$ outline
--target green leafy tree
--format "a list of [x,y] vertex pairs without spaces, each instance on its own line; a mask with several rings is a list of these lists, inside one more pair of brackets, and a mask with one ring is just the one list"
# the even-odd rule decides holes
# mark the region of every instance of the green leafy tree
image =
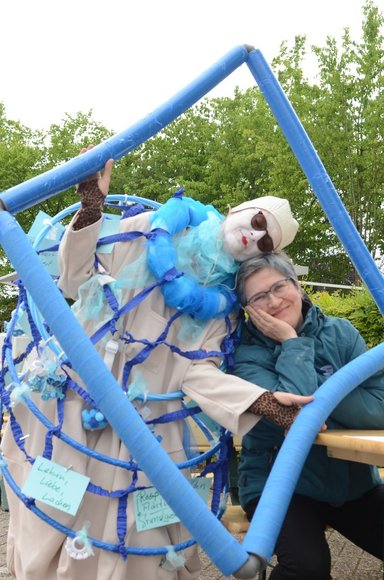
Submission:
[[211,155],[211,148],[217,126],[211,117],[211,108],[209,102],[205,100],[183,114],[136,150],[128,155],[125,162],[128,166],[128,171],[125,175],[124,193],[135,194],[162,202],[169,198],[180,187],[184,188],[186,194],[207,203],[209,197],[208,186],[207,162]]
[[[299,234],[289,249],[290,254],[299,262],[308,265],[317,264],[316,279],[321,275],[320,265],[327,260],[329,246],[337,247],[338,243],[336,235],[331,231],[323,212],[309,184],[307,179],[281,130],[275,125],[273,134],[274,148],[273,162],[270,173],[270,193],[289,199],[292,210],[300,224]],[[273,60],[272,67],[304,128],[309,134],[312,124],[316,122],[317,108],[317,87],[312,85],[304,73],[303,68],[307,53],[306,36],[297,36],[291,49],[285,41],[281,45],[279,55]],[[325,273],[325,277],[329,277],[329,269]]]
[[[255,87],[243,91],[236,89],[232,98],[204,99],[157,134],[115,164],[110,192],[139,195],[162,202],[182,186],[186,194],[205,203],[213,203],[224,215],[228,207],[264,195],[275,195],[287,198],[300,224],[299,234],[288,250],[296,262],[310,267],[309,277],[320,281],[337,283],[358,282],[357,275],[266,102],[255,82]],[[340,39],[327,37],[324,46],[307,47],[306,36],[297,36],[290,47],[286,40],[281,44],[279,53],[272,62],[272,67],[310,138],[364,242],[376,260],[384,254],[383,226],[384,180],[383,148],[384,70],[383,16],[371,0],[366,0],[362,15],[362,32],[360,41],[353,40],[347,28]],[[60,123],[52,125],[47,133],[33,132],[16,122],[7,120],[3,106],[0,111],[0,187],[6,189],[73,158],[87,143],[99,144],[111,135],[109,130],[92,119],[92,112],[67,115]],[[38,210],[42,209],[52,216],[77,199],[73,189],[21,213],[18,218],[26,231],[30,226]],[[317,62],[317,75],[310,78],[304,73],[307,56],[314,57]],[[3,257],[0,265],[4,272],[8,266]]]
[[[63,163],[79,154],[81,148],[92,143],[96,145],[110,136],[111,132],[101,125],[93,120],[90,112],[86,114],[79,113],[74,117],[67,115],[61,123],[52,125],[47,133],[41,132],[34,132],[17,122],[6,118],[4,106],[0,104],[0,186],[3,191],[26,181],[31,178]],[[38,205],[27,209],[19,213],[16,218],[25,232],[28,232],[37,214],[41,210],[52,216],[67,206],[78,200],[73,188]],[[16,293],[15,289],[8,285],[0,285],[0,326],[10,318],[10,314],[15,305]],[[0,275],[8,274],[12,269],[11,265],[1,249],[0,258]]]
[[[328,37],[324,47],[311,47],[318,62],[318,85],[312,85],[309,100],[311,111],[303,103],[298,103],[298,113],[352,220],[373,257],[377,258],[382,254],[384,241],[382,237],[383,219],[382,213],[384,172],[383,151],[384,48],[382,31],[383,17],[373,3],[368,0],[363,9],[362,37],[360,42],[353,41],[348,28],[344,30],[340,47],[335,39]],[[358,277],[324,215],[319,214],[319,203],[304,203],[303,209],[310,210],[299,214],[302,226],[301,234],[308,243],[308,249],[304,254],[308,264],[319,280],[329,279],[335,282],[358,282]]]
[[[303,72],[308,50],[305,36],[296,37],[292,46],[283,41],[278,56],[272,61],[272,67],[321,159],[355,225],[374,258],[382,254],[383,239],[381,235],[383,216],[381,208],[383,201],[383,84],[384,80],[383,37],[382,33],[383,17],[373,3],[368,0],[363,8],[362,38],[360,42],[352,41],[348,28],[344,30],[340,46],[336,39],[327,36],[325,47],[310,47],[318,63],[318,74],[315,80],[309,80]],[[357,282],[358,278],[350,260],[337,237],[279,127],[267,109],[263,111],[259,98],[239,95],[239,107],[232,116],[227,105],[227,120],[234,133],[241,135],[239,125],[241,115],[251,136],[246,147],[239,142],[225,152],[232,173],[242,156],[254,171],[257,187],[248,191],[228,180],[225,172],[220,174],[237,199],[255,197],[254,192],[260,195],[271,194],[288,198],[294,213],[300,224],[299,234],[288,250],[297,262],[309,265],[310,277],[314,276],[319,281],[331,281],[335,283]],[[238,183],[248,183],[247,172],[242,166]],[[248,93],[259,93],[259,88],[249,89]],[[244,114],[251,103],[250,115]],[[251,147],[246,157],[247,146]]]
[[209,175],[210,189],[216,193],[216,204],[222,212],[226,214],[227,207],[237,205],[243,201],[264,195],[268,192],[270,171],[271,167],[273,143],[265,136],[273,133],[274,120],[259,91],[252,89],[242,92],[237,89],[233,99],[227,98],[217,99],[213,104],[215,117],[218,127],[212,156],[209,162]]
[[[51,125],[46,136],[47,147],[42,167],[42,171],[47,171],[64,163],[77,156],[82,148],[86,147],[91,144],[96,145],[104,141],[112,135],[111,131],[101,124],[92,118],[92,111],[85,113],[78,112],[75,116],[66,114],[60,123]],[[44,202],[39,208],[51,215],[55,215],[64,207],[78,201],[73,188],[71,190]]]
[[[40,161],[44,148],[42,132],[34,132],[16,121],[7,118],[4,105],[0,102],[0,190],[4,191],[31,178],[40,171]],[[15,307],[16,292],[13,287],[0,285],[0,329],[4,320],[8,319],[11,311]],[[0,248],[0,277],[7,274],[11,271],[11,266],[2,248]],[[19,221],[23,228],[26,224],[26,220],[22,217]]]

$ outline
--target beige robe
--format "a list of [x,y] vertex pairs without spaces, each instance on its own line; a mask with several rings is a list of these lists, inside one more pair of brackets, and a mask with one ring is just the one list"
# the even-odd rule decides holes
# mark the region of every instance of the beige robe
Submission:
[[[8,568],[21,580],[86,580],[90,579],[105,580],[190,580],[198,578],[200,566],[195,546],[185,551],[186,564],[184,568],[169,572],[160,566],[161,556],[128,556],[127,560],[112,552],[95,548],[93,557],[80,561],[70,558],[64,547],[66,537],[28,510],[9,489],[10,519],[8,546]],[[215,358],[192,361],[172,352],[166,345],[157,347],[140,367],[132,370],[130,381],[140,371],[151,393],[170,393],[181,389],[211,417],[226,428],[241,436],[254,426],[259,418],[246,411],[264,390],[239,378],[224,374],[218,367],[220,360]],[[78,288],[95,274],[94,257],[101,221],[76,232],[69,226],[60,246],[60,287],[67,298],[78,299]],[[117,500],[86,493],[76,516],[71,516],[40,503],[39,507],[54,518],[74,530],[80,530],[86,522],[90,522],[89,535],[105,542],[117,543],[116,526]],[[52,460],[90,477],[93,483],[107,489],[125,489],[131,482],[132,472],[105,464],[76,451],[55,437]],[[72,391],[67,395],[63,432],[102,454],[129,461],[129,453],[110,426],[100,431],[83,430],[80,415],[84,402]],[[155,289],[139,306],[124,317],[121,327],[137,338],[156,339],[174,311],[166,306],[159,290]],[[128,507],[128,531],[124,545],[147,547],[162,547],[181,542],[191,537],[182,524],[175,524],[137,533],[134,519],[133,502],[129,496]],[[226,332],[225,323],[221,320],[213,320],[206,323],[196,338],[184,341],[179,338],[180,320],[172,325],[167,340],[183,350],[201,349],[219,351],[221,342]],[[107,274],[117,279],[125,267],[145,252],[146,239],[141,237],[134,241],[116,243],[111,254],[98,254],[99,259]],[[14,409],[24,433],[29,435],[25,445],[28,453],[34,457],[43,453],[46,430],[21,403]],[[156,426],[155,434],[162,437],[161,444],[175,462],[184,460],[182,421]],[[14,442],[9,428],[3,440],[2,449],[12,475],[21,488],[31,468]],[[119,350],[114,359],[112,370],[120,383],[125,362],[133,357],[143,346],[135,344],[126,345],[120,341]],[[141,214],[121,221],[121,231],[146,231],[150,229],[148,214]],[[180,400],[170,402],[147,402],[153,417],[180,409]],[[55,402],[45,402],[33,397],[43,412],[54,421],[55,414]],[[138,288],[125,290],[124,303],[139,292]],[[89,335],[95,330],[95,320],[84,324]],[[139,474],[139,484],[151,485],[144,474]],[[97,349],[104,356],[103,345]]]

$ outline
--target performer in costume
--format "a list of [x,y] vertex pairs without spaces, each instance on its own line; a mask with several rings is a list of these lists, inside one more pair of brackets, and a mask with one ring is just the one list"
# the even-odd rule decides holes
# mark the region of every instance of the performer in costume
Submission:
[[[145,211],[121,220],[119,236],[110,253],[101,253],[98,248],[104,198],[108,190],[112,164],[108,161],[104,173],[80,184],[78,188],[82,206],[67,228],[60,246],[60,286],[65,296],[76,301],[73,308],[116,378],[175,463],[185,461],[184,420],[157,422],[158,417],[170,417],[183,410],[179,398],[151,400],[147,396],[170,394],[181,390],[215,421],[242,437],[264,416],[286,429],[291,425],[301,405],[309,402],[311,398],[267,391],[219,369],[226,354],[231,354],[237,307],[233,291],[238,262],[263,251],[280,250],[294,239],[298,226],[291,214],[288,201],[270,196],[246,202],[230,210],[225,220],[214,208],[178,195],[155,211]],[[41,506],[48,515],[74,530],[88,529],[90,536],[121,546],[120,553],[90,548],[88,558],[73,557],[63,534],[40,520],[9,491],[10,519],[8,543],[8,568],[20,580],[79,580],[84,578],[128,580],[190,580],[199,578],[200,566],[196,545],[183,550],[176,565],[170,565],[162,554],[145,556],[125,555],[123,546],[153,547],[174,545],[189,540],[189,534],[182,524],[177,523],[139,532],[136,527],[132,491],[151,484],[97,409],[92,409],[78,393],[87,390],[67,365],[64,370],[77,389],[68,388],[62,410],[60,396],[47,401],[37,394],[32,395],[36,403],[61,431],[98,453],[132,465],[132,469],[104,463],[75,451],[58,437],[53,437],[51,460],[91,478],[97,493],[87,493],[76,515],[70,516],[47,506]],[[14,407],[15,420],[29,436],[23,444],[28,456],[42,455],[51,436],[23,404]],[[22,487],[31,468],[23,451],[16,445],[10,427],[1,446],[14,480]]]

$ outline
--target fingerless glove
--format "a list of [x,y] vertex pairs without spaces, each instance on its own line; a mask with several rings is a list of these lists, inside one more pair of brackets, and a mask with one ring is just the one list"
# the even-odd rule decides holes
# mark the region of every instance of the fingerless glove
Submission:
[[290,406],[282,405],[271,392],[267,391],[261,395],[248,409],[251,413],[265,417],[285,430],[290,428],[300,409],[300,406],[294,404]]
[[81,182],[77,187],[77,191],[79,195],[82,206],[77,215],[77,217],[73,224],[73,229],[77,231],[98,221],[102,214],[102,210],[105,197],[99,188],[97,178]]

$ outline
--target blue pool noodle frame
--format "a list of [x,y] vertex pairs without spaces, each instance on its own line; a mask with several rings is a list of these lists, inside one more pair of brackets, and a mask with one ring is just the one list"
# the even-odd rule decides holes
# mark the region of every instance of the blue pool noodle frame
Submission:
[[[232,50],[193,82],[152,113],[125,131],[107,140],[90,151],[58,167],[0,193],[0,242],[32,298],[78,374],[87,385],[93,399],[158,490],[210,558],[225,575],[233,574],[240,578],[251,578],[272,556],[278,534],[293,492],[309,450],[322,424],[340,401],[364,380],[382,368],[383,345],[377,346],[342,368],[319,388],[312,403],[304,407],[288,434],[276,461],[251,524],[241,546],[207,508],[175,466],[126,398],[71,311],[12,214],[16,214],[65,190],[104,167],[108,158],[119,159],[161,130],[199,100],[241,65],[246,63],[264,96],[299,162],[323,209],[356,269],[383,313],[383,278],[343,205],[318,155],[274,74],[260,51],[246,44]],[[44,300],[48,292],[51,300]]]

